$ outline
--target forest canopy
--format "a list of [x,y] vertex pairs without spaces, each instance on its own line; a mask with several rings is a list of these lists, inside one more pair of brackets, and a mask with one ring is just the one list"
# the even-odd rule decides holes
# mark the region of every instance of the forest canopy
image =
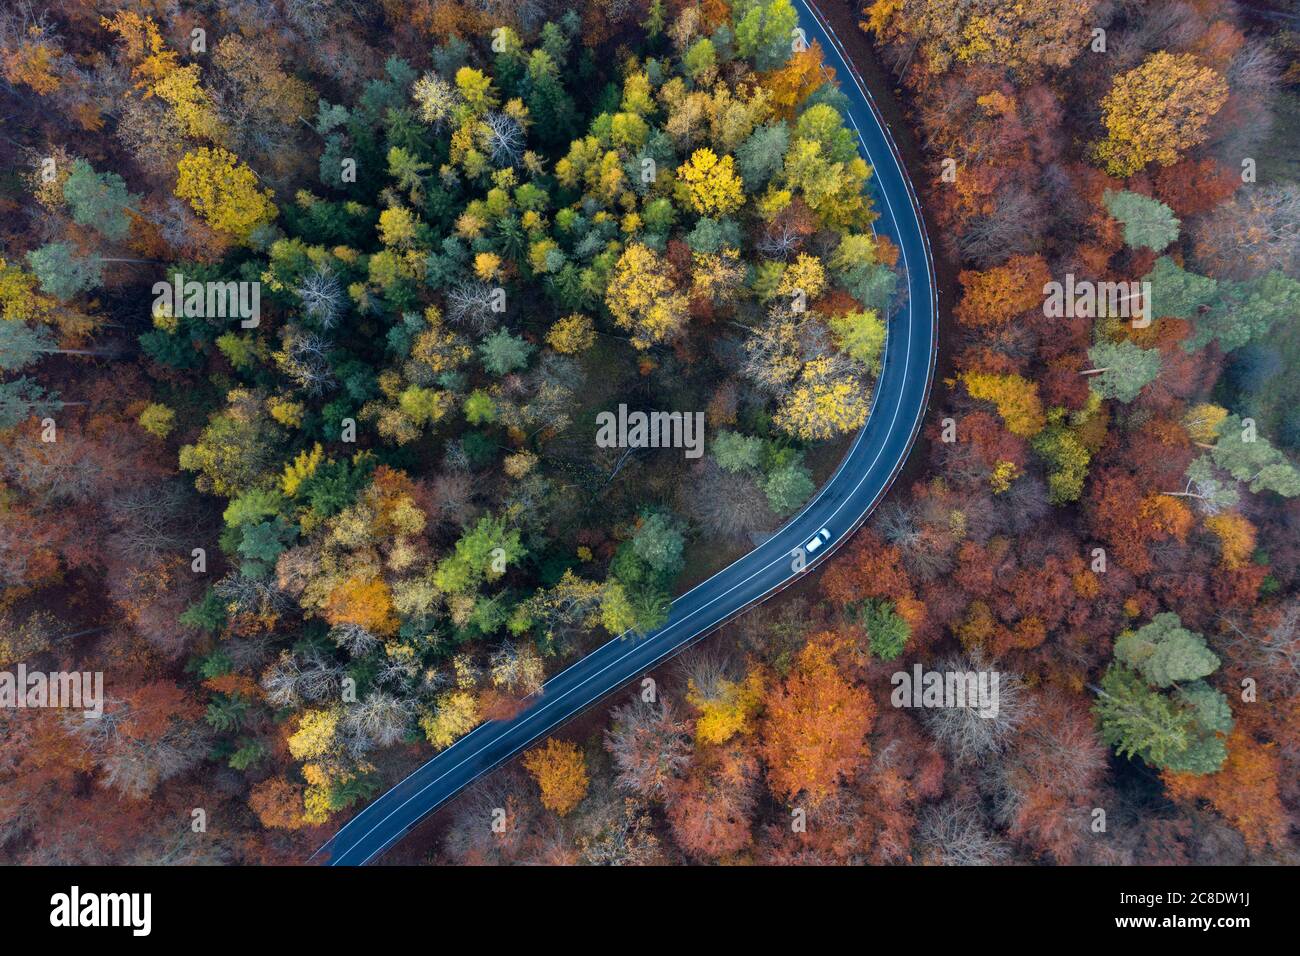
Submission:
[[[915,451],[869,519],[822,567],[480,779],[389,853],[403,861],[469,864],[1113,864],[1294,863],[1300,795],[1300,185],[1300,39],[1275,1],[823,0],[836,51],[808,42],[806,12],[790,0],[233,0],[229,3],[26,0],[0,9],[0,209],[0,669],[102,671],[103,718],[45,708],[0,708],[0,858],[28,863],[302,863],[365,802],[488,721],[512,718],[553,674],[596,647],[657,628],[674,597],[751,550],[815,495],[868,415],[890,325],[908,305],[896,247],[875,232],[874,183],[833,65],[851,64],[882,111],[924,214],[938,281],[941,355]],[[700,416],[704,449],[604,447],[598,422],[623,410]],[[914,673],[998,688],[991,708],[890,692]]]
[[[367,76],[304,76],[269,39],[236,29],[185,46],[168,34],[180,25],[127,9],[79,27],[102,44],[119,96],[86,126],[104,140],[85,152],[66,136],[47,162],[33,149],[30,198],[48,219],[45,242],[6,262],[5,371],[16,376],[44,370],[44,357],[83,355],[133,364],[130,394],[92,411],[140,449],[117,461],[112,441],[95,449],[126,474],[101,518],[123,538],[103,572],[107,597],[133,617],[141,652],[199,682],[165,732],[187,735],[185,761],[116,786],[140,794],[208,759],[244,775],[253,809],[271,826],[319,824],[374,792],[382,753],[421,740],[438,750],[537,691],[549,669],[601,640],[658,626],[699,534],[743,542],[796,509],[815,489],[806,456],[817,444],[852,434],[865,422],[893,299],[895,250],[872,232],[869,175],[817,47],[790,42],[795,13],[787,0],[666,12],[658,3],[599,56],[577,11],[474,31],[469,23],[415,58],[389,52]],[[708,416],[710,456],[692,471],[669,464],[664,479],[593,441],[595,413],[620,401]],[[41,416],[62,418],[80,383],[56,372],[59,389],[11,378],[7,446],[27,456]],[[37,597],[75,563],[56,543],[47,562],[14,569],[13,585]],[[58,492],[31,476],[18,482],[42,514],[70,496],[90,509],[98,486]],[[43,90],[30,61],[9,78],[29,95],[72,95],[73,71]],[[683,506],[699,482],[715,497],[713,512]],[[147,532],[127,524],[160,507]]]

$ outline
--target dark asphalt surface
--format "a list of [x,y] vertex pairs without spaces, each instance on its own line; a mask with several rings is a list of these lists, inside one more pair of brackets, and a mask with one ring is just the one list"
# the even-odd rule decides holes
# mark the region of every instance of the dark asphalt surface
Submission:
[[[641,676],[743,610],[758,603],[818,565],[857,529],[884,495],[907,458],[925,413],[937,349],[937,305],[932,257],[916,197],[887,129],[826,23],[806,0],[793,0],[808,41],[818,40],[850,104],[848,120],[860,137],[860,147],[874,171],[870,186],[879,216],[874,228],[898,245],[907,288],[907,304],[890,320],[882,371],[877,382],[871,414],[837,471],[811,502],[767,542],[677,599],[664,626],[648,635],[614,638],[551,679],[524,710],[510,720],[484,723],[424,764],[406,779],[367,805],[318,852],[332,865],[362,865],[375,859],[442,803],[612,691]],[[826,527],[831,539],[811,556],[802,570],[794,571],[794,552]]]

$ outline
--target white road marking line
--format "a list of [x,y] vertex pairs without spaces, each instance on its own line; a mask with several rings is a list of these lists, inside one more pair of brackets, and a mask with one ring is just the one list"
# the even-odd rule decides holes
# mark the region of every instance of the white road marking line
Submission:
[[[774,561],[770,562],[729,589],[678,620],[667,625],[659,631],[641,638],[637,638],[631,649],[557,697],[549,699],[545,698],[545,685],[542,690],[542,702],[533,714],[541,714],[547,707],[564,699],[644,647],[646,642],[663,638],[679,625],[692,618],[756,577],[767,572],[778,563],[787,559],[787,549],[782,548],[781,557]],[[806,505],[781,529],[767,542],[737,561],[716,573],[680,597],[677,601],[681,601],[720,575],[728,572],[751,558],[795,526],[803,516],[809,512],[827,491],[833,486],[838,475],[849,462],[870,425],[871,413],[868,421],[863,427],[845,459],[832,477],[814,499]],[[903,259],[903,267],[908,276],[909,295],[908,308],[909,321],[908,328],[907,349],[903,364],[906,366],[911,356],[913,311],[915,306],[916,298],[912,293],[912,274],[907,257],[906,248],[901,236],[900,224],[887,191],[882,184],[878,191],[885,203],[898,236],[900,253]],[[856,494],[874,470],[884,451],[884,447],[892,436],[902,406],[904,389],[900,386],[898,398],[893,417],[880,443],[880,447],[870,465],[867,466],[858,482],[832,514],[826,525],[832,521]],[[851,67],[841,45],[828,24],[824,23],[819,13],[810,4],[800,0],[818,25],[840,59],[869,108],[873,105],[870,95],[864,88],[855,71]],[[437,783],[486,750],[485,745],[464,758],[424,786],[412,796],[382,818],[347,849],[343,851],[344,855],[353,847],[370,836],[390,818]],[[890,148],[891,143],[883,118],[872,113],[884,137],[891,160],[906,190],[910,188],[910,183],[894,150]],[[514,749],[485,772],[517,753],[561,723],[566,722],[572,715],[571,711],[550,724],[523,744]],[[432,758],[394,787],[389,789],[396,789],[413,777],[435,760],[455,749],[457,745],[466,742],[479,731],[492,724],[484,723],[442,753]],[[626,636],[626,632],[591,653],[576,661],[552,679],[553,683],[574,667],[590,659],[617,641],[621,641]],[[867,143],[853,115],[848,112],[847,117],[853,126],[868,161],[874,169],[880,169],[879,165],[873,160]],[[912,212],[924,245],[928,247],[928,237],[917,205],[909,189],[909,197],[912,201]],[[401,830],[363,860],[362,865],[367,863],[410,829],[409,825]],[[326,845],[330,845],[336,840],[354,823],[364,816],[367,811],[363,810],[339,831]],[[931,318],[932,330],[937,320],[937,314],[934,307],[936,289],[931,274]],[[678,650],[681,645],[671,645],[666,652],[649,665],[653,667],[665,657]],[[914,432],[922,417],[925,409],[924,403],[918,410],[912,428]],[[446,798],[424,812],[412,825],[421,819],[437,806],[444,802]],[[756,600],[766,596],[773,588],[758,596]],[[927,255],[927,273],[929,273],[930,259]],[[788,583],[791,578],[783,578],[782,584]],[[701,628],[690,636],[694,637],[700,633]],[[894,467],[901,466],[903,458]],[[888,332],[887,334],[886,349],[888,346]],[[874,234],[875,228],[873,223],[872,228]],[[838,541],[840,536],[833,540]]]

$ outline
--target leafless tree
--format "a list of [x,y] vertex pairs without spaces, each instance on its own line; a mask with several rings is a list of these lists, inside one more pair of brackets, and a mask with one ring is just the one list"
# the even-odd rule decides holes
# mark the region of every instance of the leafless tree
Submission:
[[696,699],[707,701],[718,701],[726,691],[726,684],[733,684],[744,675],[736,661],[721,647],[711,642],[696,648],[681,657],[676,668],[682,679]]
[[1006,259],[1009,255],[1030,252],[1037,248],[1043,225],[1049,218],[1036,194],[1022,185],[1011,183],[1000,188],[995,195],[993,212],[973,219],[957,241],[958,250],[963,260],[971,262],[979,268],[987,268]]
[[444,526],[467,527],[478,515],[479,509],[474,503],[475,486],[470,475],[462,470],[438,473],[428,483],[428,493],[421,503],[427,505],[425,510],[430,522]]
[[772,528],[775,518],[762,491],[750,476],[739,473],[729,473],[720,468],[712,458],[705,457],[692,467],[689,478],[679,490],[681,510],[699,523],[705,530],[728,537],[739,538]]
[[762,393],[769,396],[782,396],[793,382],[803,364],[798,336],[790,334],[799,319],[781,306],[773,309],[765,321],[753,329],[744,341],[745,358],[739,371]]
[[490,863],[513,861],[521,851],[541,810],[531,791],[531,784],[515,766],[489,776],[471,787],[455,802],[444,845],[448,854],[457,862],[473,860]]
[[640,6],[635,0],[601,0],[611,22],[619,22],[639,12]]
[[793,654],[803,647],[809,633],[830,623],[816,607],[812,607],[803,597],[792,597],[786,600],[761,604],[743,615],[733,624],[739,635],[739,645],[759,657],[774,659],[785,653]]
[[996,498],[1003,510],[1004,527],[1018,535],[1028,531],[1046,517],[1052,511],[1047,487],[1042,480],[1034,476],[1026,475],[1015,480],[1007,491]]
[[106,503],[106,510],[114,527],[105,542],[110,550],[124,560],[136,564],[149,564],[166,554],[188,554],[195,539],[195,524],[193,511],[187,507],[190,495],[174,481],[125,489],[109,498]]
[[493,686],[504,688],[511,693],[521,697],[540,691],[545,675],[543,661],[531,644],[516,645],[508,640],[490,656],[489,667]]
[[344,649],[353,657],[363,657],[379,647],[381,643],[378,637],[370,631],[360,625],[352,623],[345,623],[331,628],[330,636],[340,648]]
[[1253,278],[1274,269],[1281,269],[1300,277],[1300,185],[1290,182],[1263,185],[1240,191],[1198,220],[1193,229],[1194,250],[1200,265],[1214,276],[1240,280]]
[[447,318],[452,323],[466,328],[479,335],[483,335],[495,329],[499,321],[499,313],[493,311],[495,289],[486,283],[474,281],[457,283],[447,292]]
[[121,698],[105,699],[103,715],[93,719],[76,710],[65,715],[64,725],[69,734],[82,745],[103,773],[102,784],[131,799],[141,799],[147,796],[161,783],[193,767],[204,759],[212,741],[212,732],[202,723],[172,720],[160,735],[143,738],[122,731],[134,711],[130,702]]
[[581,362],[572,357],[548,352],[542,356],[536,367],[530,374],[532,386],[538,390],[548,387],[563,387],[571,391],[581,389],[587,378]]
[[[998,672],[996,708],[987,705],[982,708],[979,700],[966,699],[963,706],[956,706],[956,701],[945,701],[943,706],[923,710],[922,720],[936,741],[946,748],[958,765],[966,765],[1003,749],[1012,733],[1024,720],[1032,703],[1025,694],[1018,674]],[[940,673],[974,674],[992,672],[992,667],[977,654],[948,658],[937,667]]]
[[281,369],[309,394],[318,395],[333,388],[336,382],[329,360],[332,344],[324,337],[316,333],[293,328],[285,334],[283,351],[277,355]]
[[645,803],[632,797],[615,798],[613,794],[588,796],[583,820],[585,833],[577,839],[582,862],[588,865],[607,866],[659,865],[663,862],[658,839],[654,831],[654,822]]
[[235,615],[246,614],[254,616],[277,616],[287,610],[290,604],[288,597],[269,580],[255,579],[237,573],[226,576],[214,585],[214,591]]
[[1207,25],[1191,4],[1182,3],[1132,5],[1127,28],[1117,32],[1110,41],[1110,56],[1114,56],[1117,64],[1111,68],[1117,74],[1137,66],[1147,54],[1158,50],[1187,48],[1201,39]]
[[297,687],[299,668],[297,663],[290,653],[284,652],[278,662],[262,674],[261,685],[266,694],[267,701],[271,706],[281,709],[294,707],[300,703]]
[[944,534],[931,534],[919,534],[916,538],[908,541],[906,547],[900,546],[900,551],[905,568],[911,576],[922,582],[933,581],[946,574],[953,568],[955,561],[950,535]]
[[381,655],[375,679],[376,684],[386,687],[395,687],[403,690],[412,687],[418,682],[420,675],[420,669],[417,662],[408,658],[386,655]]
[[632,702],[614,709],[610,728],[605,733],[605,748],[611,754],[617,769],[616,783],[619,787],[649,798],[662,799],[671,783],[682,776],[690,762],[692,747],[684,722],[677,719],[667,699],[661,696],[656,704],[638,697]]
[[263,633],[247,636],[230,634],[223,639],[221,646],[230,661],[234,671],[251,673],[260,671],[265,665],[273,651],[271,637]]
[[446,443],[442,464],[447,474],[466,473],[470,472],[470,460],[462,442],[457,438]]
[[1222,634],[1213,640],[1214,645],[1244,662],[1246,666],[1263,677],[1261,682],[1276,683],[1278,687],[1278,697],[1292,697],[1300,693],[1300,601],[1293,596],[1279,606],[1277,618],[1262,632],[1237,617],[1235,613],[1220,615]]
[[207,87],[217,114],[233,138],[231,146],[254,162],[263,181],[274,187],[284,188],[293,166],[301,164],[301,150],[295,149],[295,126],[285,123],[277,111],[268,107],[265,92],[255,88],[256,78],[264,68],[276,69],[274,47],[255,42],[216,45],[212,58],[218,67],[210,72],[210,81]]
[[105,785],[130,798],[140,799],[151,793],[159,784],[192,768],[205,758],[212,742],[212,735],[202,724],[175,724],[160,738],[146,741],[125,737],[118,737],[119,745],[103,757],[100,763]]
[[1227,76],[1231,89],[1239,93],[1248,93],[1264,99],[1267,105],[1271,104],[1279,79],[1279,63],[1277,54],[1260,38],[1250,37],[1233,58],[1228,69]]
[[[571,424],[570,410],[573,406],[573,396],[576,390],[581,388],[585,379],[580,363],[568,356],[546,353],[532,371],[525,377],[524,390],[529,397],[519,406],[502,406],[502,424],[512,424],[533,434],[549,429],[553,433],[561,432]],[[515,416],[515,422],[510,421],[511,410]]]
[[[158,98],[144,99],[137,96],[126,96],[117,103],[118,121],[114,131],[116,137],[145,171],[154,175],[164,175],[173,170],[181,155],[180,143],[184,142],[185,129],[179,117]],[[181,237],[176,228],[187,220],[181,216],[174,216],[169,228],[163,228],[164,237],[171,241],[170,236]]]
[[338,280],[330,270],[323,268],[319,268],[304,277],[295,291],[302,302],[305,312],[323,329],[328,330],[334,327],[345,301],[342,287]]
[[[1004,825],[1011,822],[1024,804],[1027,789],[1043,785],[1044,768],[1050,768],[1052,790],[1083,800],[1094,793],[1108,766],[1108,751],[1098,738],[1092,716],[1086,703],[1056,691],[1048,691],[1040,701],[1050,718],[1027,721],[1024,731],[1015,735],[1003,757],[983,762],[981,788],[990,797],[998,819]],[[1088,818],[1081,805],[1076,805],[1077,817],[1068,821],[1071,826],[1078,826],[1080,833],[1086,832]]]
[[776,221],[764,230],[755,246],[766,258],[787,260],[797,252],[803,243],[803,237],[789,221]]
[[[182,254],[193,254],[199,252],[211,231],[199,219],[187,203],[173,196],[159,201],[149,200],[144,204],[152,222],[158,229],[164,241],[174,250]],[[147,167],[155,160],[142,158],[142,163]]]
[[0,475],[46,505],[55,505],[71,502],[85,501],[104,490],[104,469],[93,458],[88,441],[78,440],[70,435],[60,435],[59,441],[42,445],[36,454],[19,442],[0,446]]
[[921,861],[953,866],[992,865],[1004,862],[1011,856],[1011,846],[990,832],[978,809],[970,802],[963,800],[949,800],[936,805],[928,805],[923,809],[918,822],[916,841],[918,851],[916,855]]
[[469,6],[485,15],[492,22],[517,22],[527,33],[539,28],[551,12],[548,0],[470,0]]
[[407,698],[396,696],[383,691],[373,691],[356,703],[348,705],[340,722],[341,739],[348,752],[358,757],[370,750],[392,746],[403,739],[415,710],[413,701]]
[[273,707],[282,708],[301,706],[303,702],[318,702],[331,697],[338,697],[342,684],[343,669],[338,663],[313,650],[302,656],[283,650],[278,661],[263,673],[261,683],[268,701]]
[[882,504],[873,520],[873,526],[887,543],[906,549],[915,544],[920,536],[912,513],[903,505],[891,500]]
[[[269,2],[265,4],[273,10],[278,7],[283,10],[285,19],[291,24],[294,30],[306,39],[319,39],[332,25],[337,26],[344,18],[355,19],[365,14],[366,6],[363,0],[281,0],[273,6]],[[258,23],[269,23],[272,17],[239,17],[239,22]]]
[[[138,834],[125,849],[125,856],[119,860],[122,866],[221,866],[235,863],[234,841],[225,838],[226,833],[217,820],[209,821],[210,831],[216,838],[197,840],[188,828],[178,828],[163,815],[151,820],[144,832]],[[217,770],[217,776],[233,775],[242,776],[229,768]]]
[[[1227,75],[1231,96],[1226,110],[1231,110],[1233,122],[1211,124],[1208,128],[1209,136],[1206,145],[1220,162],[1229,167],[1239,167],[1243,156],[1257,156],[1269,138],[1278,116],[1277,101],[1283,71],[1276,55],[1263,37],[1249,37],[1228,66]],[[1285,263],[1278,262],[1280,268],[1286,268]]]
[[963,442],[939,442],[932,447],[932,459],[937,468],[944,474],[946,480],[959,487],[987,481],[991,472],[990,466],[982,459],[972,444]]
[[488,148],[493,162],[500,167],[517,165],[521,158],[526,144],[524,132],[519,122],[507,113],[493,111],[487,114],[484,121],[487,131]]

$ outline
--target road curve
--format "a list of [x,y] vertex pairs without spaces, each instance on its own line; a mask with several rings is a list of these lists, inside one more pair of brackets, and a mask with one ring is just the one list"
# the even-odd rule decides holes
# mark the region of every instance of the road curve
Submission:
[[[316,853],[333,865],[363,865],[375,859],[442,803],[612,691],[642,675],[742,611],[752,607],[815,567],[853,534],[887,492],[912,447],[925,413],[937,352],[937,294],[929,243],[917,198],[883,119],[828,23],[808,0],[793,0],[808,41],[818,40],[849,101],[849,123],[856,129],[862,151],[875,172],[870,184],[879,218],[874,228],[898,245],[908,295],[906,306],[890,319],[882,369],[876,385],[870,416],[834,475],[813,500],[765,543],[674,601],[667,621],[660,629],[643,636],[626,635],[611,640],[548,681],[525,709],[510,720],[483,723],[364,808]],[[796,572],[792,553],[825,527],[831,539]]]

